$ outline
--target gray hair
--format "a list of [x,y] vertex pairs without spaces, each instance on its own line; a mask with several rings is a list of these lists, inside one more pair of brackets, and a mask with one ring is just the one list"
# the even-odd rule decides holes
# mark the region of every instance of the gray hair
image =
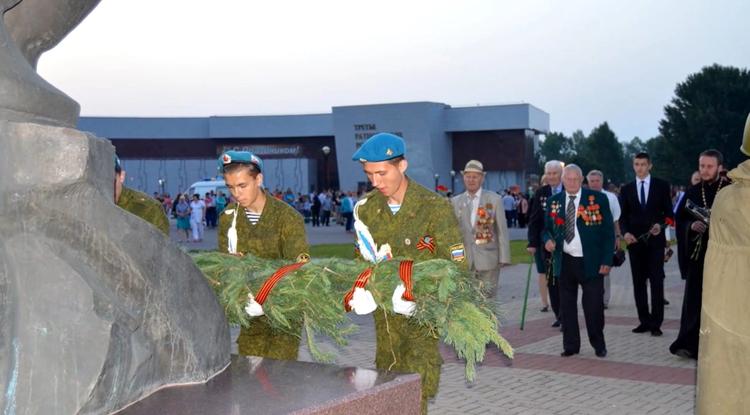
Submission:
[[564,163],[560,161],[556,160],[551,160],[546,162],[544,167],[545,171],[552,170],[557,170],[562,171],[564,166]]
[[604,175],[603,174],[600,170],[591,170],[587,175],[586,177],[588,178],[592,176],[597,176],[603,179]]
[[581,168],[575,164],[570,164],[564,167],[564,174],[569,171],[572,171],[578,174],[578,176],[582,178],[583,177],[583,173]]

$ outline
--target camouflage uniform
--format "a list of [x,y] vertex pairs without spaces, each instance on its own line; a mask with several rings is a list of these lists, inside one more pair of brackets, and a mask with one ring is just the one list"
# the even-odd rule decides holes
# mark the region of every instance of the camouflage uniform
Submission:
[[[238,237],[237,252],[248,253],[261,258],[296,261],[308,256],[309,249],[306,239],[304,225],[302,216],[287,204],[266,193],[266,202],[260,220],[254,225],[247,220],[244,209],[237,204],[227,206],[219,219],[218,238],[218,248],[220,252],[227,252],[228,243],[227,232],[231,225],[235,210],[239,209],[236,227]],[[272,330],[267,316],[254,317],[247,328],[243,327],[237,341],[240,354],[267,357],[282,360],[297,360],[300,336]],[[295,322],[292,331],[298,334],[301,330],[301,322]]]
[[[391,246],[393,256],[407,258],[419,261],[441,258],[464,262],[463,241],[453,209],[448,200],[407,178],[408,186],[399,211],[393,216],[387,202],[387,198],[376,190],[366,195],[367,202],[357,208],[359,219],[367,225],[377,246],[387,243]],[[374,312],[376,332],[376,368],[401,372],[418,372],[422,377],[422,410],[426,411],[426,400],[436,395],[439,383],[442,360],[438,346],[439,340],[428,328],[418,325],[407,317],[380,309]],[[422,241],[428,236],[434,244],[434,253],[423,246],[418,249],[418,242]]]
[[151,224],[168,236],[170,228],[168,220],[161,205],[158,201],[143,193],[123,186],[117,205],[121,208],[137,216]]

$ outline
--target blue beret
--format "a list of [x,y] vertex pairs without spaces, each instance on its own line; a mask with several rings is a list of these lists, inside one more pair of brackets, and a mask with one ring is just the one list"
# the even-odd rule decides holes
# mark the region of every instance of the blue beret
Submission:
[[379,162],[389,160],[397,157],[404,156],[405,150],[404,142],[402,138],[390,133],[379,133],[374,135],[364,142],[360,148],[356,151],[352,157],[353,161],[370,162]]
[[218,159],[218,169],[223,172],[224,166],[234,163],[245,164],[251,164],[255,166],[260,173],[263,169],[263,162],[258,156],[248,151],[242,151],[230,150],[221,154]]

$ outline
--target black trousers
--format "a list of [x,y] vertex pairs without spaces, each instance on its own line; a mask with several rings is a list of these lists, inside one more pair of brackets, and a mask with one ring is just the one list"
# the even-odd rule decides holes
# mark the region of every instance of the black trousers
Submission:
[[352,231],[353,229],[353,212],[347,212],[342,214],[345,219],[345,230],[348,231]]
[[312,208],[311,214],[312,218],[312,226],[315,227],[320,226],[320,209],[318,208]]
[[[660,329],[664,316],[664,241],[656,237],[652,237],[644,242],[639,242],[632,244],[628,247],[633,285],[635,302],[640,323],[651,329]],[[650,288],[651,306],[649,311],[647,284],[648,281]]]
[[551,307],[555,316],[556,320],[562,321],[561,313],[560,288],[560,282],[553,276],[547,279],[547,284],[550,302]]
[[703,276],[704,263],[707,246],[707,241],[704,241],[704,245],[701,250],[701,254],[696,262],[688,259],[689,261],[682,308],[679,333],[677,338],[670,347],[670,352],[674,354],[681,349],[689,351],[693,356],[697,358],[699,349],[699,339],[702,298]]
[[604,338],[603,279],[601,275],[589,280],[585,279],[584,262],[583,257],[574,257],[567,254],[563,254],[562,266],[559,281],[560,300],[563,334],[563,350],[570,352],[580,352],[580,338],[577,309],[578,285],[582,286],[582,303],[589,342],[595,351],[606,350],[606,344]]
[[551,271],[552,263],[550,260],[551,254],[542,247],[537,249],[535,256],[535,260],[537,267],[537,271],[541,274],[546,273],[552,277],[547,279],[547,284],[550,302],[551,307],[557,320],[561,320],[560,313],[560,305],[559,282],[552,276]]

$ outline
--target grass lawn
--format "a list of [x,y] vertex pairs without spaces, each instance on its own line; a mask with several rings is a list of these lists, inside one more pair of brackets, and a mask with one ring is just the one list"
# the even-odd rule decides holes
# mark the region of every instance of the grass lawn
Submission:
[[[354,245],[351,243],[347,243],[343,244],[332,244],[314,245],[310,247],[311,252],[310,253],[313,258],[328,257],[337,257],[347,259],[352,259],[354,256]],[[531,263],[531,257],[526,250],[527,241],[523,240],[511,241],[511,258],[513,264],[526,263],[526,264]]]

